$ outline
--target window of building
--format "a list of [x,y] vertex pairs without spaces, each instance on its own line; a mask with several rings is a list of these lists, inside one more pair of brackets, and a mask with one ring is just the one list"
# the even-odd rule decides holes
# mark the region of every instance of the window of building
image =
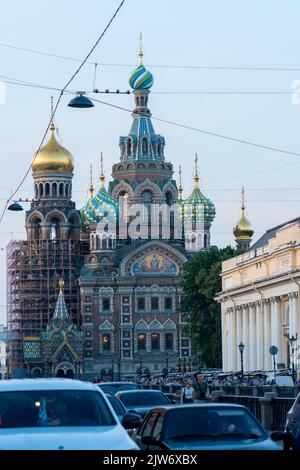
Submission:
[[130,341],[128,340],[124,340],[123,343],[123,348],[130,348]]
[[151,300],[151,310],[153,311],[157,311],[159,308],[159,298],[157,297],[152,297]]
[[130,331],[123,331],[123,338],[130,338]]
[[129,303],[129,297],[125,296],[122,296],[122,302],[125,303]]
[[111,349],[111,338],[110,334],[103,334],[102,337],[102,347],[103,351],[110,351]]
[[130,321],[130,316],[126,315],[123,315],[122,318],[124,323],[129,323]]
[[144,333],[139,333],[137,336],[138,349],[141,350],[145,350],[146,348],[146,334]]
[[152,333],[151,336],[151,349],[154,350],[159,350],[160,348],[160,335],[157,333]]
[[165,310],[172,310],[173,306],[173,301],[172,297],[166,297],[165,300]]
[[91,321],[91,317],[90,316],[86,316],[85,318],[85,322],[88,323],[92,322]]
[[145,310],[145,298],[143,297],[138,297],[137,300],[137,308],[140,312],[140,310]]
[[122,307],[123,313],[130,313],[130,306],[127,305],[123,305]]
[[85,308],[85,312],[91,312],[91,307],[90,306],[86,306]]
[[108,298],[106,297],[102,299],[102,310],[105,311],[110,311],[110,298]]
[[168,350],[173,350],[174,344],[173,345],[174,338],[173,333],[166,333],[165,336],[165,349]]

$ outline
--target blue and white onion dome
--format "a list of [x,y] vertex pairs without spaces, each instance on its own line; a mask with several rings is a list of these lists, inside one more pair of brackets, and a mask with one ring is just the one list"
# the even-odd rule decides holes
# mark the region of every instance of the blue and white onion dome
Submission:
[[132,89],[136,90],[139,89],[143,89],[147,90],[151,88],[153,84],[154,80],[152,73],[146,69],[142,62],[143,57],[143,53],[141,48],[140,47],[139,56],[139,65],[132,73],[129,78],[129,83]]
[[81,214],[84,224],[86,225],[98,223],[104,219],[109,223],[116,223],[118,215],[118,205],[116,200],[111,196],[107,192],[105,188],[104,181],[104,176],[101,171],[100,182],[100,187],[95,197],[93,194],[93,187],[91,182],[89,190],[90,192],[90,196],[85,206],[81,210]]

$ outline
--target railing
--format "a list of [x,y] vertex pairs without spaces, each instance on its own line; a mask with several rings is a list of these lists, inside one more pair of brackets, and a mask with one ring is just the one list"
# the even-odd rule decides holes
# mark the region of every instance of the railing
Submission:
[[294,401],[294,399],[286,398],[273,398],[272,400],[273,418],[271,429],[272,430],[284,430],[287,414],[292,405]]
[[258,397],[242,396],[230,396],[226,395],[228,396],[220,396],[218,401],[221,402],[238,404],[246,406],[255,416],[260,422],[261,420],[261,409],[259,399]]

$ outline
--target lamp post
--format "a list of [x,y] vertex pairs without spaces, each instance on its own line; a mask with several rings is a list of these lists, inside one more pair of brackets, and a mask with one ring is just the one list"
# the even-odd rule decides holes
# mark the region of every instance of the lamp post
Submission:
[[293,336],[289,338],[289,340],[291,351],[292,370],[292,376],[294,384],[295,384],[295,373],[294,360],[295,348],[295,344],[297,340],[297,332],[295,337],[293,334]]
[[169,371],[169,363],[168,352],[166,352],[166,364],[167,374]]
[[241,358],[241,379],[243,382],[244,376],[243,359],[243,354],[245,346],[242,342],[238,345],[238,346]]

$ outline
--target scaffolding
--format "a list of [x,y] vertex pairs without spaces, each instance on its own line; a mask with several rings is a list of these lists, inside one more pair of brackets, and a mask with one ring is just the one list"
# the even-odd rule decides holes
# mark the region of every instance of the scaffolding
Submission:
[[22,347],[22,341],[25,336],[40,336],[41,332],[45,330],[52,317],[59,292],[58,279],[65,279],[64,295],[70,316],[76,325],[80,326],[80,295],[78,281],[83,260],[82,245],[80,241],[55,239],[55,240],[10,241],[7,247],[7,315],[8,337],[8,362],[11,369],[24,366]]

